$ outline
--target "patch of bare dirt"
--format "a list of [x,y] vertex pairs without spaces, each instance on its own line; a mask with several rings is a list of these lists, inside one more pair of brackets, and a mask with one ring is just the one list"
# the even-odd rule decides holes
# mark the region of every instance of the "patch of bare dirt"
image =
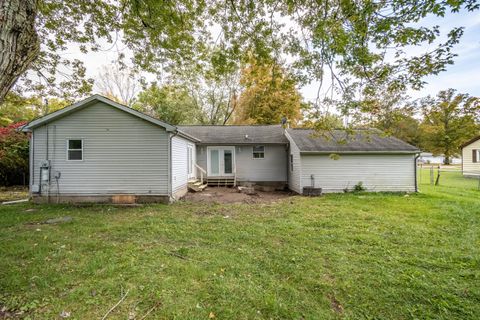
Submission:
[[18,319],[21,317],[16,317],[18,316],[11,312],[10,312],[5,308],[7,307],[2,307],[0,304],[0,319]]
[[28,198],[29,194],[28,193],[28,188],[20,186],[13,186],[11,187],[0,187],[0,202],[10,201]]
[[343,307],[337,299],[333,295],[329,295],[329,299],[331,303],[331,308],[337,313],[343,313]]
[[202,192],[189,192],[184,198],[185,201],[196,202],[225,204],[232,203],[245,203],[249,204],[266,203],[272,203],[287,198],[292,195],[290,192],[276,191],[272,192],[256,191],[255,194],[248,194],[240,192],[237,188],[215,187],[208,187]]

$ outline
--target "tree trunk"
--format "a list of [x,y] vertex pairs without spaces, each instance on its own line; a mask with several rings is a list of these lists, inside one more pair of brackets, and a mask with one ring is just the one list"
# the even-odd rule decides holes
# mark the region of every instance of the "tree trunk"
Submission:
[[444,164],[446,165],[450,165],[450,155],[445,154],[444,157]]
[[2,103],[6,95],[17,80],[30,66],[33,61],[38,57],[40,46],[38,36],[35,27],[35,21],[37,10],[37,0],[0,0],[0,103]]

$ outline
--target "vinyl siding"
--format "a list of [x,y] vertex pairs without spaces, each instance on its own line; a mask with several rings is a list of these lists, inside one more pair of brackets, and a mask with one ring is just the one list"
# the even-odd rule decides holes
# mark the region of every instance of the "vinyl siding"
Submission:
[[[301,168],[302,170],[300,152],[294,141],[292,139],[286,131],[285,135],[290,142],[289,146],[288,163],[288,181],[289,189],[298,193],[302,193],[301,182]],[[290,154],[293,158],[293,171],[290,162]]]
[[[38,128],[34,129],[34,183],[39,183],[39,169],[41,161],[47,159],[46,145],[48,132],[48,157],[51,161],[52,178],[51,193],[56,193],[57,187],[53,178],[56,171],[60,172],[59,189],[61,194],[145,194],[168,195],[168,152],[169,134],[163,128],[119,110],[101,102],[92,105]],[[67,141],[69,139],[83,139],[83,161],[67,161]]]
[[[468,176],[475,176],[480,175],[480,162],[473,163],[472,154],[472,150],[480,150],[480,140],[478,140],[474,142],[467,146],[462,149],[462,163],[463,175]],[[477,159],[477,161],[480,161],[480,159]]]
[[[243,182],[287,182],[287,156],[286,145],[276,145],[260,144],[265,146],[265,159],[253,159],[253,145],[247,145],[235,146],[235,157],[237,180]],[[196,159],[198,165],[207,170],[207,146],[197,146]]]
[[187,191],[188,177],[188,162],[187,151],[188,145],[192,145],[194,149],[192,150],[195,156],[195,145],[187,140],[180,137],[176,136],[172,138],[172,193],[182,195]]
[[352,189],[360,180],[368,191],[378,192],[381,191],[396,191],[415,192],[415,179],[414,158],[414,154],[404,155],[399,154],[353,155],[342,154],[338,160],[333,160],[327,155],[311,155],[301,154],[301,161],[302,168],[301,177],[301,187],[312,185],[311,174],[314,178],[314,187],[323,189],[322,191],[326,193],[331,192],[343,192],[344,188]]
[[235,154],[237,179],[238,181],[253,182],[287,182],[287,156],[286,145],[265,145],[261,144],[265,147],[265,155],[264,159],[253,159],[253,145],[236,146]]

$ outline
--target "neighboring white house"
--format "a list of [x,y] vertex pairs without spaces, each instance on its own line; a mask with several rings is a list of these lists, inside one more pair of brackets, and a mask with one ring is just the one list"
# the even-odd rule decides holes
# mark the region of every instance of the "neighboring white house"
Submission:
[[[419,163],[428,164],[443,164],[445,160],[445,156],[443,155],[437,155],[435,156],[431,153],[425,152],[421,152],[419,157],[418,160]],[[462,163],[462,159],[460,158],[454,157],[450,159],[450,163],[454,165],[457,165]]]
[[478,136],[469,141],[462,146],[462,172],[464,176],[469,177],[476,177],[480,176],[480,136]]
[[284,129],[281,125],[235,126],[173,126],[98,95],[94,96],[29,123],[23,130],[31,132],[30,147],[30,191],[34,200],[40,202],[50,201],[69,202],[89,201],[94,202],[169,202],[183,196],[187,191],[188,182],[202,178],[208,185],[227,185],[254,184],[279,189],[287,187],[301,195],[305,188],[321,189],[325,192],[340,192],[351,189],[361,181],[368,191],[416,191],[415,159],[418,149],[393,137],[388,137],[375,130],[357,130],[354,135],[348,135],[345,131],[337,130],[331,133],[333,140],[315,136],[313,130],[299,129]]

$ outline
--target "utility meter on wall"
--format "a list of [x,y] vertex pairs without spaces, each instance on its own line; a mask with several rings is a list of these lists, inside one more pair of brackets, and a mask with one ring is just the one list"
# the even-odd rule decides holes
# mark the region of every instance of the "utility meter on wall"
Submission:
[[41,182],[43,184],[48,184],[48,183],[50,179],[50,161],[48,160],[44,160],[46,161],[42,161],[40,168],[40,172]]

